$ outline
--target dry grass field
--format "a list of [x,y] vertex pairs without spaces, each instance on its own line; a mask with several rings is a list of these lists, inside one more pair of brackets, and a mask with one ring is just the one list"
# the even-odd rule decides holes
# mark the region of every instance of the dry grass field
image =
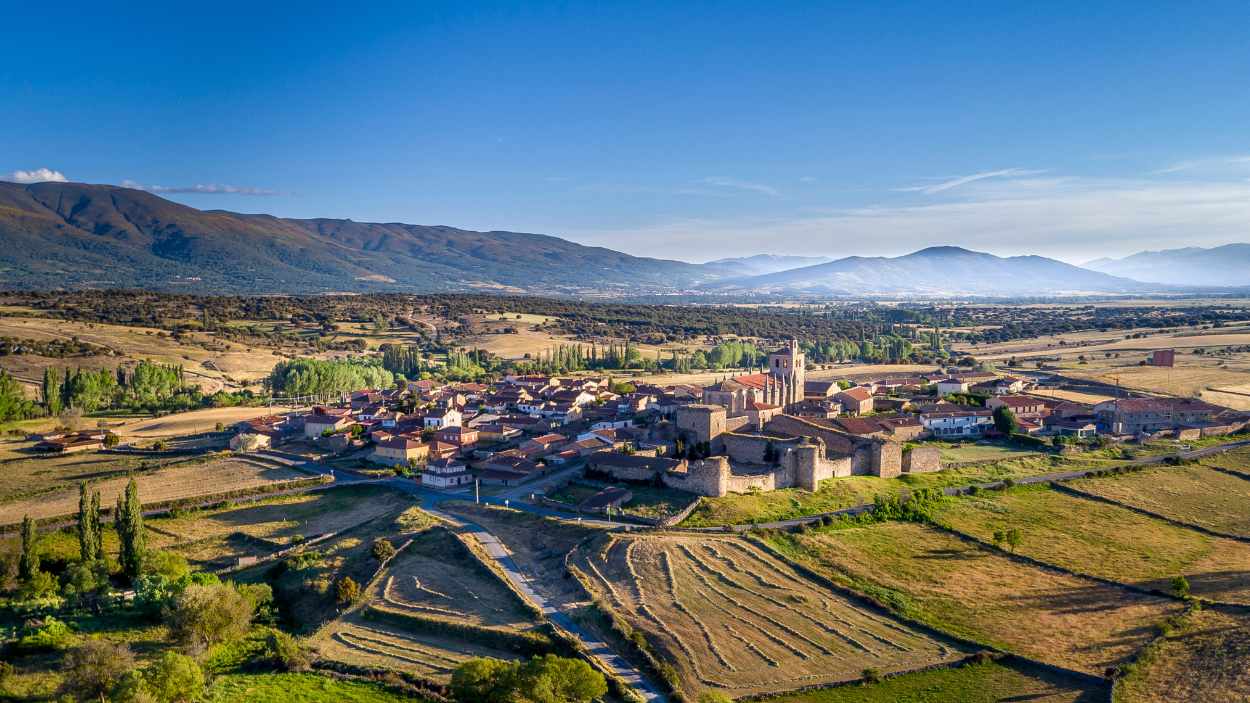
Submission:
[[[116,350],[122,355],[65,359],[54,359],[29,355],[4,356],[0,365],[23,381],[37,383],[45,367],[115,367],[124,361],[145,359],[161,363],[184,365],[190,381],[198,383],[205,392],[214,392],[219,389],[258,381],[269,373],[281,357],[268,348],[251,348],[236,343],[222,342],[202,333],[189,334],[186,341],[180,342],[155,329],[129,326],[22,317],[0,317],[0,335],[40,340],[76,338]],[[217,345],[226,344],[226,351],[209,351],[195,341]]]
[[1243,703],[1250,699],[1250,621],[1246,617],[1205,610],[1189,616],[1187,626],[1168,636],[1120,684],[1116,700],[1121,703],[1172,703],[1178,701],[1192,701],[1206,703]]
[[847,586],[870,593],[910,616],[947,632],[1056,665],[1096,675],[1127,660],[1152,637],[1155,626],[1183,608],[1171,600],[1136,595],[1117,588],[1024,565],[937,530],[913,523],[887,523],[878,525],[795,535],[782,534],[770,538],[777,548]]
[[1250,409],[1250,395],[1239,395],[1250,382],[1250,354],[1238,353],[1228,358],[1186,354],[1178,354],[1175,368],[1144,366],[1137,363],[1145,355],[1123,356],[1119,359],[1090,358],[1086,364],[1080,364],[1073,359],[1064,362],[1062,373],[1072,378],[1092,380],[1112,385],[1118,384],[1126,389],[1190,397],[1200,397],[1210,402],[1238,409]]
[[235,564],[240,557],[264,555],[288,546],[299,540],[348,529],[373,518],[412,506],[411,497],[390,489],[377,486],[344,486],[318,492],[271,498],[239,507],[230,507],[149,519],[144,522],[149,529],[148,544],[153,548],[176,551],[201,568],[219,568]]
[[686,690],[714,688],[735,696],[859,679],[865,667],[892,673],[959,658],[965,654],[880,613],[832,593],[802,577],[785,564],[741,539],[664,535],[638,537],[609,537],[594,547],[582,550],[573,561],[600,591],[601,599],[643,632],[680,673]]
[[[163,468],[144,470],[135,474],[142,501],[146,504],[254,488],[274,483],[307,478],[307,474],[236,458],[219,458],[206,460],[190,460],[169,464]],[[110,455],[79,455],[80,462],[61,466],[56,484],[60,487],[33,497],[0,503],[0,524],[9,524],[21,521],[24,515],[42,519],[70,516],[77,511],[79,498],[77,485],[80,480],[93,479],[103,473],[114,477],[92,481],[93,489],[100,491],[102,505],[112,506],[129,481],[125,475],[116,475],[118,466]],[[98,463],[92,463],[92,457],[110,456]]]
[[1069,484],[1075,489],[1110,499],[1182,522],[1229,534],[1250,537],[1250,481],[1200,466],[1158,468],[1116,476],[1078,480]]
[[359,665],[399,669],[444,682],[458,664],[473,657],[516,658],[520,655],[506,642],[530,637],[542,642],[542,636],[534,633],[537,623],[501,581],[467,551],[447,528],[435,527],[415,536],[412,543],[392,561],[380,579],[367,591],[365,606],[329,624],[313,638],[313,645],[324,658]]
[[1171,578],[1183,574],[1188,580],[1193,594],[1218,601],[1250,604],[1250,544],[1211,536],[1163,522],[1119,507],[1076,497],[1041,486],[1028,486],[949,501],[941,508],[938,517],[944,524],[989,543],[996,531],[1017,528],[1023,537],[1015,552],[1052,564],[1121,582],[1168,591]]

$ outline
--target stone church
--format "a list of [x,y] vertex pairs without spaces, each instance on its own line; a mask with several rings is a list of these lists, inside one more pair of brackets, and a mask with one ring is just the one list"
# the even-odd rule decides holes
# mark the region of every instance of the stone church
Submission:
[[806,377],[806,365],[805,356],[797,341],[792,339],[785,347],[769,354],[766,372],[734,376],[704,389],[703,403],[725,407],[728,417],[737,417],[762,408],[775,408],[784,409],[803,400]]

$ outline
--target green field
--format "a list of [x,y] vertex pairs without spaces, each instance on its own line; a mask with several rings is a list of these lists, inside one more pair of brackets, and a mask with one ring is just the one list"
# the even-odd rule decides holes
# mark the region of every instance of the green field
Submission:
[[216,678],[201,699],[204,703],[290,703],[294,701],[334,703],[397,703],[423,700],[391,691],[376,683],[338,680],[314,674],[227,674]]
[[770,703],[1000,703],[1006,701],[1026,701],[1030,703],[1089,703],[1105,700],[1105,691],[1099,686],[1091,686],[1072,677],[1064,677],[1042,670],[1032,671],[995,662],[986,662],[958,667],[904,674],[892,677],[875,684],[854,685],[823,689],[765,699]]
[[1076,571],[1145,587],[1169,590],[1171,577],[1185,575],[1195,595],[1227,602],[1250,603],[1250,582],[1242,576],[1250,570],[1250,544],[1210,536],[1145,516],[1124,508],[1066,494],[1044,486],[1023,486],[1004,491],[995,491],[943,502],[937,509],[936,517],[941,523],[989,543],[995,532],[1016,529],[1022,537],[1017,553]]

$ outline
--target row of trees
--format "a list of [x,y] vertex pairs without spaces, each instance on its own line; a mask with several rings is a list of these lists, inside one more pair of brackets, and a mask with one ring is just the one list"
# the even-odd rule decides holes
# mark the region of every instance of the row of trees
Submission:
[[178,365],[157,364],[144,360],[133,368],[119,367],[115,370],[63,369],[49,367],[45,369],[41,386],[41,395],[45,409],[51,415],[59,415],[65,408],[86,412],[122,407],[136,409],[158,410],[167,407],[180,395],[185,396],[183,404],[193,405],[199,402],[198,392],[186,386],[184,369]]
[[271,392],[288,396],[331,395],[346,393],[364,388],[389,388],[394,384],[395,375],[375,360],[324,360],[308,358],[300,358],[279,362],[274,368],[266,382]]

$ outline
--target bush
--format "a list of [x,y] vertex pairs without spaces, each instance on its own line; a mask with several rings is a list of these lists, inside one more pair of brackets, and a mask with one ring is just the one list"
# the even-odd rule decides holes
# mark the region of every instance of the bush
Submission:
[[23,629],[23,635],[16,641],[16,646],[19,651],[30,653],[60,651],[68,648],[74,641],[74,634],[66,623],[50,616],[40,623]]
[[98,639],[90,639],[67,653],[62,666],[63,677],[61,691],[82,700],[106,700],[126,675],[135,669],[135,658],[127,645]]
[[295,638],[284,632],[272,630],[266,640],[265,649],[266,655],[273,666],[278,669],[289,672],[307,671],[310,667],[311,661],[309,653]]
[[190,657],[167,650],[162,656],[145,669],[143,678],[146,684],[146,688],[156,700],[162,703],[180,703],[194,700],[202,693],[205,683],[205,677],[199,665]]
[[1190,584],[1184,575],[1178,575],[1171,580],[1171,588],[1174,595],[1181,598],[1188,598],[1190,595]]
[[170,627],[173,637],[192,652],[201,652],[213,644],[241,637],[247,632],[253,617],[264,595],[271,595],[267,586],[263,588],[264,594],[258,589],[247,588],[237,589],[230,584],[203,585],[191,584],[177,594],[168,610],[166,620]]
[[881,682],[882,678],[881,672],[875,668],[869,667],[862,670],[861,675],[865,683],[875,684]]

